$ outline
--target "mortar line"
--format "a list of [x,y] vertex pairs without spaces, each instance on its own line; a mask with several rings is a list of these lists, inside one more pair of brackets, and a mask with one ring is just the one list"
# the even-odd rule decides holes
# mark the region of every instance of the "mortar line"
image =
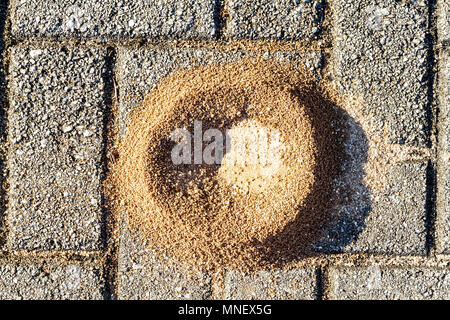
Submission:
[[214,22],[216,30],[215,36],[215,40],[219,40],[222,39],[224,31],[225,31],[226,23],[226,19],[224,19],[225,1],[226,0],[215,0],[214,3]]
[[[193,48],[220,49],[227,50],[231,48],[243,49],[251,51],[259,47],[270,46],[274,43],[281,46],[281,51],[301,50],[301,52],[324,50],[332,48],[325,44],[321,44],[320,39],[314,40],[308,43],[301,41],[293,41],[267,40],[261,39],[257,40],[245,39],[236,40],[232,39],[191,40],[187,39],[177,40],[168,39],[136,38],[124,39],[120,40],[116,39],[110,39],[106,41],[102,41],[93,39],[81,38],[62,38],[49,36],[47,37],[21,38],[13,38],[11,35],[11,41],[14,46],[41,46],[46,44],[57,47],[57,46],[90,47],[118,47],[132,49],[137,47],[142,48],[165,48],[169,49],[174,48]],[[250,47],[247,46],[250,43]]]
[[426,187],[427,185],[425,207],[426,207],[425,224],[426,232],[425,239],[425,243],[426,255],[429,257],[435,247],[435,225],[436,193],[436,171],[434,163],[430,159],[427,164],[426,173]]
[[[104,103],[103,116],[103,135],[102,166],[102,181],[105,181],[108,174],[109,164],[109,149],[112,143],[111,136],[113,111],[112,109],[117,98],[115,95],[115,75],[114,71],[116,60],[116,48],[109,45],[106,49],[107,53],[105,60],[105,69],[102,75],[104,86],[104,94],[103,99]],[[102,225],[102,237],[106,251],[104,264],[103,266],[105,281],[105,289],[104,298],[108,300],[115,298],[116,294],[115,290],[116,278],[115,278],[117,266],[115,256],[118,249],[115,244],[114,237],[115,224],[116,220],[115,213],[111,211],[107,205],[107,201],[103,185],[102,194],[101,206],[103,214]]]
[[0,49],[2,48],[4,52],[0,52],[0,68],[2,69],[0,73],[0,143],[2,144],[0,152],[0,205],[0,249],[4,249],[6,247],[7,227],[6,219],[7,209],[7,185],[8,177],[6,157],[7,151],[7,125],[8,119],[7,114],[9,107],[9,92],[7,83],[8,81],[9,59],[8,60],[10,43],[9,41],[10,31],[10,8],[11,4],[9,0],[0,0],[0,6],[2,6],[4,10],[0,15]]
[[324,298],[325,287],[324,278],[324,267],[319,266],[318,268],[317,266],[315,273],[316,277],[316,281],[315,286],[316,284],[316,289],[315,300],[323,300]]
[[430,256],[435,247],[435,229],[436,207],[436,187],[437,179],[436,162],[438,150],[438,139],[437,124],[438,120],[437,115],[438,109],[436,105],[437,100],[436,98],[437,90],[435,90],[437,73],[436,70],[436,58],[438,55],[438,49],[436,45],[437,41],[436,8],[436,0],[430,0],[428,7],[428,28],[425,41],[428,47],[427,60],[428,87],[427,90],[428,100],[426,108],[428,123],[427,131],[429,139],[428,143],[433,153],[432,159],[428,161],[426,172],[426,177],[425,228],[426,232],[425,247],[427,256]]
[[[429,257],[422,255],[407,255],[360,253],[340,253],[338,254],[327,254],[315,259],[306,265],[310,267],[322,267],[323,296],[326,300],[327,290],[327,275],[329,266],[336,268],[352,268],[369,266],[373,264],[384,266],[390,266],[390,268],[412,268],[416,267],[427,268],[432,268],[441,270],[448,269],[450,265],[450,255],[443,254]],[[94,264],[99,265],[104,261],[106,256],[104,252],[81,252],[73,251],[69,252],[59,251],[31,251],[22,250],[11,252],[0,252],[0,261],[11,261],[11,259],[19,261],[44,261],[48,259],[58,261],[64,260],[68,263],[75,261],[80,264]],[[298,266],[300,268],[307,266],[303,264]]]

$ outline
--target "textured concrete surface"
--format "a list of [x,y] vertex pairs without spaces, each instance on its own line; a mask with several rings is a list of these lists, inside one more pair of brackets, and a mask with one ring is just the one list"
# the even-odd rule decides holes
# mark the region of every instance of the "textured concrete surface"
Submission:
[[380,129],[385,131],[391,142],[412,145],[426,145],[428,124],[427,111],[427,47],[425,43],[427,28],[428,9],[423,2],[404,1],[400,2],[394,1],[363,0],[356,6],[353,0],[338,0],[333,2],[334,18],[333,23],[334,47],[333,45],[334,72],[343,93],[363,100],[367,106],[367,114],[376,119]]
[[376,200],[355,206],[358,211],[352,216],[331,223],[323,238],[316,245],[316,250],[323,252],[371,253],[392,255],[396,254],[403,255],[424,255],[426,251],[426,229],[425,225],[426,207],[426,164],[392,164],[386,176],[387,182],[383,190],[374,192],[371,196]]
[[284,271],[275,271],[269,272],[261,271],[255,274],[244,274],[233,271],[228,272],[225,278],[224,299],[242,300],[255,299],[295,300],[312,300],[317,298],[316,273],[314,267],[306,269],[296,269]]
[[375,265],[362,268],[347,269],[331,268],[329,275],[330,289],[329,298],[345,300],[352,299],[374,299],[378,300],[387,299],[421,299],[439,299],[448,300],[450,297],[450,270],[445,270],[421,269],[417,268],[393,269]]
[[148,248],[148,244],[139,237],[139,234],[130,230],[124,217],[120,239],[118,273],[118,299],[208,299],[211,294],[211,279],[207,274],[194,271],[187,267],[179,263],[169,263],[168,257],[157,253]]
[[313,39],[319,35],[321,24],[323,20],[323,14],[324,4],[320,1],[303,1],[281,0],[277,1],[263,0],[250,1],[228,0],[225,9],[229,17],[225,32],[228,37],[235,39],[267,39],[290,40],[309,40]]
[[101,276],[101,271],[98,267],[87,265],[81,265],[73,263],[65,265],[56,263],[36,262],[16,263],[12,262],[10,263],[0,262],[0,300],[15,300],[28,299],[37,300],[48,299],[52,300],[73,299],[77,300],[82,299],[99,300],[104,298],[104,282]]
[[375,196],[377,200],[372,205],[372,210],[368,215],[364,222],[365,226],[354,242],[343,250],[347,252],[368,252],[370,253],[422,255],[426,253],[425,247],[426,235],[425,223],[426,209],[426,164],[398,164],[391,167],[387,177],[388,183],[385,190],[379,195]]
[[437,1],[437,5],[438,17],[437,21],[438,29],[439,34],[438,35],[439,38],[441,43],[444,42],[448,45],[450,42],[450,3],[447,1],[440,0],[442,1]]
[[151,1],[141,0],[135,1],[111,0],[97,1],[93,0],[78,2],[63,0],[37,1],[33,0],[12,0],[13,5],[12,32],[14,36],[22,38],[37,37],[54,37],[89,38],[101,41],[113,39],[147,37],[156,38],[211,39],[215,34],[214,14],[215,0],[187,0],[183,1],[169,0]]
[[12,49],[10,69],[11,73],[11,88],[10,105],[8,113],[9,124],[8,139],[9,144],[8,155],[9,180],[7,221],[8,225],[8,245],[10,249],[79,250],[96,250],[101,248],[102,193],[101,188],[103,141],[104,84],[102,78],[105,50],[93,48],[49,48],[45,46],[36,48],[16,47]]
[[[199,0],[115,0],[95,1],[49,0],[0,0],[0,227],[0,299],[200,299],[222,298],[315,299],[319,297],[338,299],[449,299],[450,229],[449,108],[450,84],[449,80],[450,4],[444,0],[361,0],[281,0],[277,1]],[[342,181],[336,181],[336,193],[350,189],[352,196],[339,205],[349,213],[331,225],[317,245],[319,258],[299,269],[244,274],[228,271],[223,288],[215,277],[197,273],[186,266],[150,249],[123,220],[116,233],[104,232],[106,211],[102,197],[102,177],[107,161],[114,161],[112,146],[106,144],[105,124],[118,127],[110,142],[126,133],[126,120],[148,91],[177,67],[191,67],[197,64],[218,64],[252,55],[255,48],[263,56],[304,64],[319,79],[328,80],[328,70],[343,95],[361,100],[363,117],[381,138],[408,156],[401,159],[392,158],[379,175],[388,182],[382,189],[366,186],[368,142],[371,137],[356,117],[349,120],[349,156],[343,165]],[[324,266],[324,275],[316,278],[317,261]]]
[[450,75],[450,51],[446,51],[442,53],[440,76],[440,97],[439,124],[438,129],[439,135],[438,139],[439,143],[438,163],[437,167],[438,172],[437,185],[437,208],[436,231],[436,239],[437,249],[439,253],[450,253]]

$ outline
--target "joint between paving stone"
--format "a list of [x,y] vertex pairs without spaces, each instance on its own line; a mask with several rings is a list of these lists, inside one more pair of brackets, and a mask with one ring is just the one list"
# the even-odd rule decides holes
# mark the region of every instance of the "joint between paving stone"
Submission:
[[[103,122],[103,139],[104,147],[102,156],[103,174],[103,181],[108,176],[109,163],[112,156],[111,151],[113,147],[115,137],[114,132],[115,117],[114,108],[118,101],[118,89],[115,72],[117,51],[115,47],[109,46],[107,49],[107,53],[105,61],[105,70],[103,74],[104,87],[104,98],[105,106]],[[114,236],[114,232],[116,228],[118,218],[108,205],[104,189],[103,187],[102,197],[103,223],[103,238],[105,243],[106,253],[106,260],[104,265],[105,283],[105,299],[112,299],[116,297],[117,279],[116,275],[118,266],[117,259],[118,245],[115,240]]]
[[426,232],[425,245],[426,254],[429,258],[435,249],[436,241],[435,242],[436,232],[436,201],[437,179],[437,166],[436,162],[438,150],[438,136],[437,132],[438,124],[437,109],[436,103],[438,94],[436,76],[437,78],[437,66],[436,59],[439,55],[438,50],[438,40],[436,0],[428,0],[428,29],[426,35],[425,41],[428,46],[428,53],[427,57],[428,63],[428,102],[426,111],[428,122],[428,145],[433,151],[432,159],[428,160],[426,171],[425,227]]
[[440,140],[441,136],[439,131],[440,125],[440,121],[439,112],[441,107],[440,103],[446,103],[446,101],[441,101],[440,97],[440,87],[445,80],[438,76],[441,75],[439,61],[442,60],[441,52],[445,50],[445,43],[440,43],[440,10],[438,0],[428,0],[428,25],[429,23],[428,33],[426,38],[428,46],[428,96],[429,102],[427,110],[431,128],[429,136],[433,151],[433,158],[428,162],[427,173],[427,198],[426,205],[427,211],[425,224],[427,232],[426,243],[426,248],[428,257],[437,250],[437,221],[438,213],[437,195],[439,176],[446,173],[441,171],[439,162],[441,151],[442,153]]
[[[8,134],[9,148],[8,166],[11,171],[9,194],[11,202],[8,206],[8,248],[15,250],[20,249],[68,250],[72,249],[94,251],[103,250],[101,234],[102,211],[100,207],[102,167],[97,165],[101,158],[104,146],[102,139],[103,109],[104,108],[102,75],[104,68],[106,48],[86,48],[51,44],[46,43],[34,48],[20,45],[13,48],[10,78],[27,69],[26,78],[33,79],[28,84],[16,76],[11,84],[10,103],[15,103],[8,112],[9,120],[16,119]],[[26,170],[61,186],[55,190],[50,190],[32,175],[32,179],[22,173]],[[22,215],[24,200],[34,204],[34,210]],[[71,68],[74,72],[69,79],[57,72],[63,68]],[[77,205],[65,211],[60,208],[75,200]],[[79,92],[86,87],[90,88],[87,96],[81,98]],[[45,130],[30,130],[45,125],[49,127]],[[40,73],[51,67],[53,74]],[[81,172],[79,180],[69,178]],[[41,147],[28,152],[33,144]],[[24,97],[24,89],[30,93]],[[31,102],[35,108],[27,107]],[[45,224],[45,219],[53,221]],[[41,192],[31,191],[40,188]],[[50,201],[58,206],[49,205]],[[29,157],[29,161],[24,161],[25,157]],[[47,93],[46,99],[41,98]],[[47,106],[53,101],[52,107]],[[49,160],[43,162],[43,157]]]
[[63,261],[59,259],[44,259],[8,257],[6,261],[0,258],[0,299],[93,299],[98,300],[107,298],[105,295],[105,286],[101,269],[96,263],[87,263],[76,261]]
[[6,198],[7,182],[6,153],[7,121],[7,111],[9,106],[9,102],[8,98],[9,94],[8,84],[7,86],[8,78],[7,76],[9,67],[9,47],[11,46],[10,35],[11,24],[10,17],[10,7],[9,0],[5,0],[0,3],[0,249],[5,248],[7,231],[6,219],[7,197]]
[[427,164],[426,173],[426,193],[425,208],[426,212],[425,219],[425,228],[426,232],[425,243],[425,247],[427,256],[431,255],[432,251],[435,247],[435,229],[436,207],[436,172],[435,165],[430,159]]
[[227,19],[225,11],[225,4],[226,0],[215,0],[214,20],[215,28],[215,38],[216,40],[220,40],[222,38],[224,30],[226,29],[226,25]]

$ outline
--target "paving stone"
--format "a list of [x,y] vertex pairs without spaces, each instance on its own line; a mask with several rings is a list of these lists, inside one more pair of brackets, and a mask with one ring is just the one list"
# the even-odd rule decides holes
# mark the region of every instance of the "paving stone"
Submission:
[[282,0],[276,1],[264,0],[248,1],[230,0],[226,2],[226,11],[229,16],[226,26],[226,35],[231,38],[236,39],[268,39],[291,40],[309,40],[317,37],[320,33],[321,24],[323,20],[323,1],[302,1]]
[[66,265],[51,263],[36,263],[28,262],[24,263],[4,262],[0,262],[0,300],[13,300],[26,299],[39,300],[43,299],[48,300],[77,299],[93,299],[98,300],[103,299],[104,285],[104,281],[101,275],[101,270],[97,267],[70,263]]
[[323,239],[316,244],[316,250],[324,252],[373,253],[382,254],[419,255],[426,254],[425,242],[426,238],[425,218],[426,214],[426,171],[427,165],[423,163],[400,163],[391,166],[387,174],[387,185],[383,191],[372,194],[373,202],[365,206],[356,206],[359,211],[349,218],[331,224]]
[[11,84],[10,107],[8,113],[9,126],[8,137],[9,146],[7,163],[9,171],[8,210],[7,216],[8,226],[8,245],[10,249],[75,250],[97,250],[101,248],[102,196],[102,177],[104,86],[102,75],[104,68],[105,50],[93,48],[89,49],[77,48],[29,48],[15,47],[12,51],[10,66]]
[[[188,48],[146,48],[136,49],[120,48],[117,61],[117,70],[120,90],[119,116],[118,123],[119,131],[123,136],[126,131],[126,123],[128,118],[129,112],[138,106],[144,95],[148,93],[160,80],[169,75],[177,68],[182,67],[186,68],[201,64],[218,64],[241,59],[251,54],[240,50],[226,53],[210,49]],[[305,54],[300,54],[294,51],[283,52],[279,51],[278,52],[263,54],[267,57],[271,57],[283,61],[297,61],[312,71],[320,68],[323,59],[321,51],[312,51]]]
[[424,299],[441,299],[448,300],[450,297],[450,270],[436,270],[424,268],[389,268],[376,265],[363,268],[347,269],[331,268],[329,275],[330,289],[329,294],[329,298],[334,299],[347,300],[352,299],[390,299],[407,299],[411,300]]
[[439,41],[444,43],[445,41],[446,45],[450,44],[450,4],[448,1],[442,0],[444,1],[437,1],[438,6],[437,7],[438,17],[437,21],[438,29],[438,33]]
[[200,40],[213,38],[215,34],[214,14],[215,16],[215,0],[188,0],[182,1],[170,0],[148,1],[144,0],[128,1],[121,0],[85,1],[55,0],[46,1],[26,0],[13,0],[12,33],[15,37],[23,38],[36,37],[75,37],[90,38],[102,41],[110,39],[135,38],[143,37],[171,39],[179,38]]
[[365,101],[367,115],[372,117],[386,133],[390,142],[411,145],[426,145],[428,141],[427,84],[427,46],[425,41],[428,24],[428,9],[424,1],[364,0],[357,2],[350,0],[338,0],[332,2],[334,17],[334,44],[333,48],[334,74],[339,83],[340,90],[345,94]]
[[211,294],[211,278],[205,273],[201,273],[193,271],[188,267],[179,263],[170,263],[168,258],[150,249],[147,242],[141,240],[138,233],[130,229],[124,216],[124,222],[122,226],[121,232],[119,252],[118,281],[118,299],[208,299]]
[[446,50],[443,54],[440,61],[441,65],[440,74],[440,82],[441,86],[439,104],[439,117],[438,126],[439,138],[437,176],[437,208],[436,231],[436,243],[438,253],[450,253],[450,119],[450,52]]
[[317,295],[316,280],[316,273],[314,268],[308,268],[306,269],[295,269],[283,271],[261,271],[255,274],[244,274],[234,271],[228,272],[225,278],[224,299],[241,300],[256,299],[297,300],[311,300],[315,299]]

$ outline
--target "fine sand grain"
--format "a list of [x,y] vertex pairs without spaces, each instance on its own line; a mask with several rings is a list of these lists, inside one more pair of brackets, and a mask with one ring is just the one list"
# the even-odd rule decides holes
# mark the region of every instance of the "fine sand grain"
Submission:
[[[343,155],[340,149],[343,134],[338,130],[342,115],[333,100],[333,95],[319,90],[302,71],[288,64],[266,59],[248,59],[223,65],[202,66],[187,70],[180,69],[164,80],[147,96],[142,105],[131,117],[127,134],[118,147],[118,159],[112,167],[110,179],[114,188],[116,210],[127,212],[131,225],[156,248],[164,251],[177,260],[192,264],[202,270],[215,270],[225,267],[245,271],[283,264],[309,254],[311,245],[321,234],[328,221],[332,202],[332,182],[339,174]],[[216,128],[233,132],[247,132],[238,129],[247,128],[280,133],[279,166],[272,172],[254,165],[233,162],[233,152],[225,154],[221,164],[172,164],[171,152],[175,144],[169,137],[176,128],[184,128],[193,133],[193,124],[197,119],[203,121],[203,129]]]

